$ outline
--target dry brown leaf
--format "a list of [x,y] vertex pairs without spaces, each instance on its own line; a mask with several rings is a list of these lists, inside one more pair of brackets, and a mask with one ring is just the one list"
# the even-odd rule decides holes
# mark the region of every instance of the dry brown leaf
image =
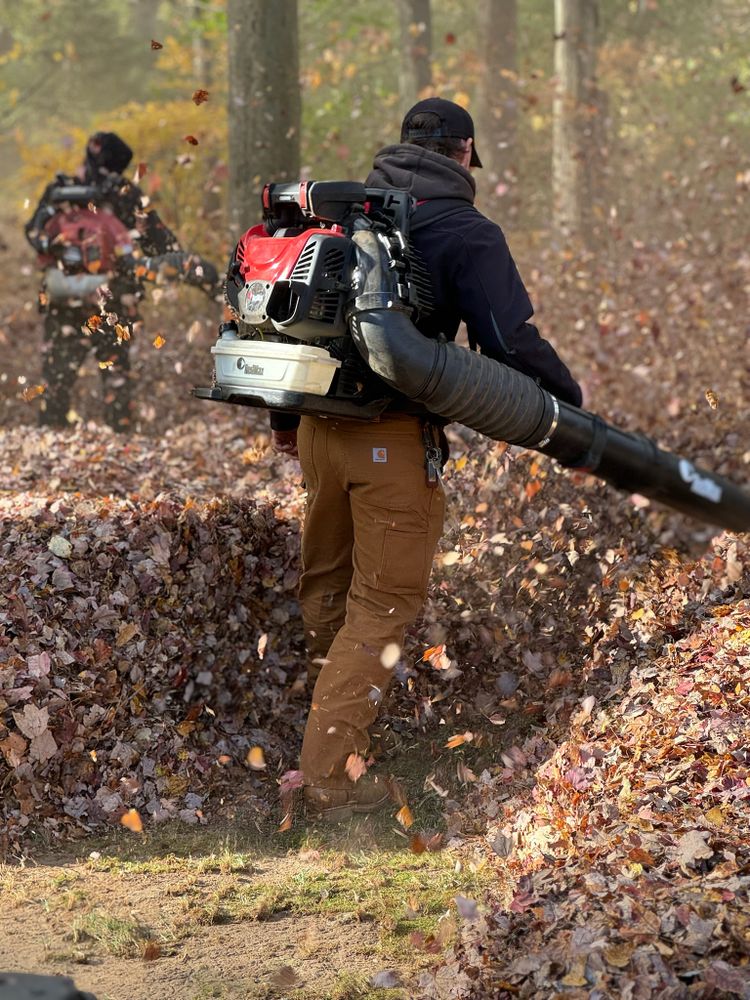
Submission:
[[445,747],[451,749],[459,746],[465,743],[470,742],[474,739],[474,734],[469,731],[463,732],[465,733],[455,735],[452,737],[445,743]]
[[265,760],[263,749],[259,746],[253,746],[248,751],[246,757],[246,762],[251,769],[256,770],[263,770],[267,767]]
[[364,758],[360,755],[356,753],[350,753],[346,761],[345,770],[347,775],[351,781],[355,782],[365,774],[367,770],[367,764]]
[[684,834],[677,842],[677,861],[684,870],[693,865],[696,861],[713,857],[714,852],[707,842],[709,835],[708,831],[692,830]]
[[46,388],[44,385],[33,385],[25,388],[21,394],[24,401],[29,402],[45,392]]
[[437,670],[445,670],[449,669],[451,664],[450,660],[446,654],[446,648],[444,643],[426,649],[422,656],[423,660],[429,662],[431,666]]
[[710,823],[721,828],[725,823],[725,817],[720,807],[717,806],[707,811],[704,818]]
[[139,833],[143,832],[143,825],[141,817],[137,809],[131,808],[121,816],[120,821],[121,825],[132,832]]
[[607,963],[617,968],[626,968],[630,962],[634,949],[632,945],[624,944],[614,944],[607,947],[603,953]]
[[141,946],[141,957],[143,961],[154,961],[161,957],[162,953],[161,945],[155,940],[150,939],[143,942]]
[[396,815],[397,820],[405,829],[409,829],[414,824],[414,817],[408,805],[403,805],[398,811]]
[[705,389],[705,397],[711,409],[715,410],[718,408],[719,402],[718,397],[714,391],[710,389]]
[[137,635],[139,634],[139,629],[138,625],[130,621],[129,623],[123,624],[119,630],[115,642],[116,648],[120,648],[126,645]]

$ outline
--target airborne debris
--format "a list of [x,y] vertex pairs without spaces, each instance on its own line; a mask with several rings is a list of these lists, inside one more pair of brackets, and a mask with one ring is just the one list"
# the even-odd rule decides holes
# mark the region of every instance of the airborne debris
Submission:
[[120,818],[120,822],[124,827],[132,832],[139,833],[143,832],[143,823],[139,813],[136,809],[132,808],[124,813]]

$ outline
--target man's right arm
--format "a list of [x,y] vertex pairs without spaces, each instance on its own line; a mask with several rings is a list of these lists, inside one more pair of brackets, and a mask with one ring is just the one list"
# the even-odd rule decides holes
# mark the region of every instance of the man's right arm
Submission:
[[464,247],[455,276],[462,314],[471,337],[485,354],[532,378],[557,397],[576,406],[582,403],[582,390],[551,344],[541,337],[536,327],[529,321],[534,313],[532,305],[500,228],[489,220],[483,218],[462,236]]
[[526,322],[516,329],[513,334],[504,339],[506,349],[499,352],[483,347],[481,352],[536,380],[541,386],[560,399],[580,408],[583,400],[582,390],[551,344],[542,337],[535,325]]

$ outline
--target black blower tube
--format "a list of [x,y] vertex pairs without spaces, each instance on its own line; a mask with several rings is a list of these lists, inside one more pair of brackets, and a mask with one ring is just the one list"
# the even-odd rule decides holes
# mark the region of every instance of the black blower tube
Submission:
[[750,496],[726,479],[695,467],[691,462],[660,449],[650,438],[612,428],[596,415],[556,399],[527,376],[499,362],[451,343],[440,343],[423,336],[399,306],[396,281],[385,239],[370,231],[356,232],[357,262],[353,277],[353,296],[348,308],[350,328],[356,347],[370,368],[388,384],[447,420],[459,422],[489,437],[540,451],[557,459],[563,466],[589,471],[620,489],[645,495],[692,517],[737,532],[750,531]]

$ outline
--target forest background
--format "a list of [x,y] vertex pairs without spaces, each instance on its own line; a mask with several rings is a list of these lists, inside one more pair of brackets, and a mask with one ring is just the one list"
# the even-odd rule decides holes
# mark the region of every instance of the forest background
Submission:
[[[363,178],[378,147],[396,141],[401,115],[418,96],[436,93],[468,106],[477,123],[479,206],[502,225],[535,305],[538,325],[585,384],[588,408],[743,484],[750,478],[748,441],[750,21],[745,0],[484,0],[468,5],[448,0],[251,2],[208,0],[0,0],[0,262],[0,546],[6,582],[0,600],[0,773],[4,888],[15,967],[64,971],[103,995],[150,995],[155,975],[165,995],[276,997],[750,996],[749,767],[750,583],[746,537],[718,532],[535,456],[451,427],[450,512],[425,614],[408,636],[389,717],[409,748],[398,772],[408,810],[390,829],[355,828],[340,836],[278,830],[278,783],[295,764],[307,702],[297,683],[302,657],[296,600],[298,526],[304,500],[295,463],[271,454],[263,415],[192,400],[189,387],[207,382],[219,307],[192,289],[168,284],[154,288],[131,355],[138,382],[135,434],[123,439],[100,424],[99,372],[93,359],[82,367],[70,431],[38,430],[40,339],[37,268],[21,229],[54,172],[75,168],[92,130],[116,130],[132,145],[143,189],[183,243],[223,267],[237,231],[255,222],[258,185],[274,177]],[[145,831],[92,850],[90,837],[124,823]],[[164,835],[165,821],[205,835],[200,841]]]

